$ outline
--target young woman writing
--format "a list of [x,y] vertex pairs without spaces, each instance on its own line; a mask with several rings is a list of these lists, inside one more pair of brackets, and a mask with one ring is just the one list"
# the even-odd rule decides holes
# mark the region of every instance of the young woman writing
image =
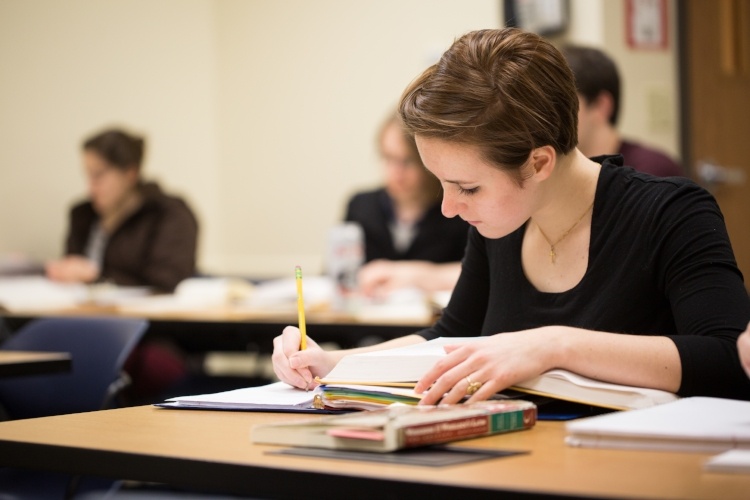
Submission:
[[[434,337],[484,336],[483,340],[446,347],[447,356],[421,378],[415,390],[426,393],[423,404],[456,402],[469,393],[471,402],[557,367],[603,381],[665,390],[687,395],[750,398],[750,384],[739,361],[736,341],[750,320],[750,301],[735,261],[720,210],[711,195],[687,179],[653,177],[622,166],[620,157],[587,158],[576,149],[578,99],[573,77],[561,53],[539,36],[514,29],[474,31],[458,39],[439,61],[415,80],[401,97],[400,113],[408,130],[414,134],[424,165],[443,183],[443,215],[462,218],[472,225],[460,276],[448,307],[435,325],[416,334],[364,349],[377,349],[425,341]],[[299,331],[289,326],[275,341],[273,360],[277,376],[294,386],[305,387],[317,376],[324,376],[347,351],[324,352],[310,339],[306,351],[299,352]]]

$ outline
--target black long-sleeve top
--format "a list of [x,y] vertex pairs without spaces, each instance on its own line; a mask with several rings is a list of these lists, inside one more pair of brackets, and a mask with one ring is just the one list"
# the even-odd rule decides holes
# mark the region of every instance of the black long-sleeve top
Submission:
[[702,395],[750,400],[750,383],[739,362],[736,340],[750,320],[750,301],[734,256],[720,209],[711,195],[688,179],[652,177],[622,166],[621,156],[596,158],[602,165],[595,194],[587,271],[579,284],[563,293],[539,292],[525,277],[521,263],[521,247],[526,225],[500,239],[486,239],[472,227],[460,277],[449,304],[439,321],[433,327],[418,333],[424,337],[489,335],[550,325],[560,325],[617,333],[666,336],[676,344],[682,364],[682,382],[678,393],[683,396]]

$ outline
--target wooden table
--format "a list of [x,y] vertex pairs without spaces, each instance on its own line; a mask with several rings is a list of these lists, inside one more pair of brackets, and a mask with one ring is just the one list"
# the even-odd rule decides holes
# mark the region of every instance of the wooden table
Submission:
[[72,366],[71,356],[67,353],[0,350],[0,377],[6,377],[44,374],[70,371]]
[[[175,341],[187,352],[228,351],[271,351],[273,338],[281,333],[285,326],[298,324],[296,310],[261,311],[234,307],[210,307],[181,311],[131,311],[111,306],[90,304],[71,308],[51,310],[40,309],[6,313],[4,317],[10,329],[14,331],[35,318],[55,316],[99,316],[136,317],[148,319],[150,323],[146,338],[166,337]],[[391,319],[361,321],[350,315],[325,311],[311,311],[307,316],[307,333],[318,342],[335,342],[344,347],[355,347],[361,339],[368,337],[387,340],[413,333],[429,326],[433,320],[420,321]]]
[[146,406],[0,423],[0,464],[159,482],[194,489],[269,498],[497,498],[503,495],[644,498],[749,498],[750,476],[703,472],[702,466],[709,454],[570,448],[563,443],[564,427],[560,422],[539,422],[535,429],[461,442],[468,446],[527,451],[531,453],[455,466],[436,468],[265,454],[279,447],[253,445],[249,437],[254,424],[313,417],[290,414],[171,410]]

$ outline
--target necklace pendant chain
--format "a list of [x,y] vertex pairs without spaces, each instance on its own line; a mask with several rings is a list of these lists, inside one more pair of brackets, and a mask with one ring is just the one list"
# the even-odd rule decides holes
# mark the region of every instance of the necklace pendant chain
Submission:
[[550,247],[549,255],[551,263],[555,265],[556,257],[555,246],[565,239],[571,232],[581,221],[592,208],[593,208],[594,202],[593,201],[589,207],[586,210],[567,231],[565,231],[559,239],[553,243],[549,239],[538,224],[536,224],[539,231]]

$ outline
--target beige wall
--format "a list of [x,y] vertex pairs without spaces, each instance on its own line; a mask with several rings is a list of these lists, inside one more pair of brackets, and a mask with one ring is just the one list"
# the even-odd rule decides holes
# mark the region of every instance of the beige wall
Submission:
[[1,0],[0,5],[0,176],[0,252],[22,251],[40,260],[57,256],[62,252],[69,205],[86,194],[78,149],[83,138],[107,125],[127,125],[148,137],[145,175],[165,182],[173,191],[183,194],[197,208],[202,224],[202,254],[210,254],[220,236],[211,223],[218,218],[216,95],[217,86],[214,3],[206,0],[153,1],[147,0],[110,1],[86,0]]
[[616,62],[620,71],[622,83],[621,108],[619,126],[622,135],[661,149],[679,160],[680,152],[680,127],[677,46],[677,25],[676,6],[674,1],[667,1],[668,29],[668,45],[666,50],[634,49],[628,46],[626,39],[626,8],[624,0],[607,1],[597,0],[571,0],[572,25],[570,31],[562,38],[580,44],[598,47],[606,51]]
[[321,270],[327,228],[343,216],[344,203],[353,190],[378,185],[379,174],[374,135],[387,112],[395,106],[403,88],[461,34],[472,29],[501,26],[498,0],[465,1],[457,0],[394,0],[258,1],[230,0],[217,3],[219,96],[220,180],[222,199],[221,252],[215,255],[209,267],[248,273],[290,273],[296,262],[309,269]]
[[[327,228],[341,218],[345,200],[353,191],[377,185],[379,177],[374,135],[382,119],[395,104],[403,88],[459,35],[471,29],[499,27],[502,23],[501,0],[158,0],[67,0],[1,0],[0,11],[0,252],[22,251],[40,260],[60,254],[70,202],[86,194],[77,151],[82,138],[108,124],[125,124],[147,135],[150,142],[145,172],[190,200],[201,220],[200,267],[206,272],[269,276],[288,275],[297,263],[312,271],[320,270]],[[674,153],[677,148],[674,42],[666,53],[629,53],[617,28],[624,1],[572,0],[574,20],[568,37],[612,49],[634,75],[626,84],[627,108],[622,128]],[[641,96],[654,90],[672,102],[674,122],[657,133],[649,130]]]
[[668,2],[668,50],[635,50],[627,46],[624,2],[605,2],[604,23],[610,28],[606,31],[603,45],[618,63],[621,72],[623,88],[623,96],[621,104],[623,111],[619,125],[623,134],[662,149],[678,160],[680,155],[679,117],[679,75],[677,51],[677,22],[675,2]]

